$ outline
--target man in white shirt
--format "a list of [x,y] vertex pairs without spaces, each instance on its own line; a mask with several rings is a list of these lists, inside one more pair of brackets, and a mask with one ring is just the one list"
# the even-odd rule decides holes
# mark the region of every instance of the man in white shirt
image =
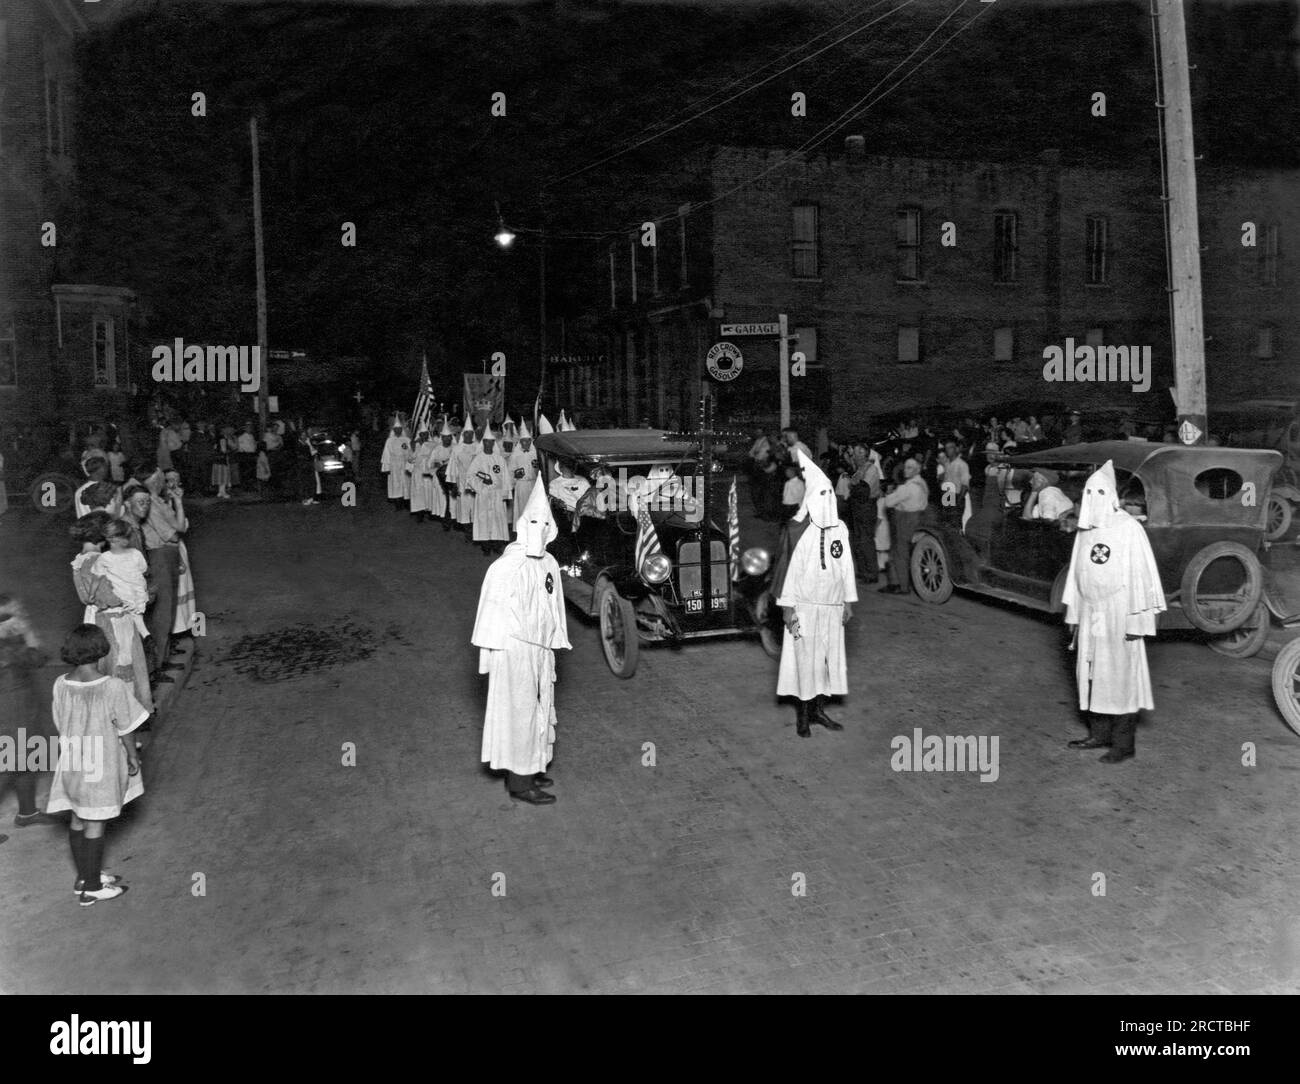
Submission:
[[782,430],[782,437],[792,461],[798,462],[792,451],[797,448],[807,460],[812,460],[813,456],[807,445],[802,442],[796,429],[792,427],[788,427]]
[[891,551],[888,569],[890,583],[881,589],[881,593],[904,594],[910,591],[910,551],[911,539],[928,504],[929,496],[928,486],[920,475],[920,464],[916,459],[908,458],[903,465],[903,482],[883,498],[883,506],[893,512],[891,528]]
[[574,513],[579,500],[592,486],[588,480],[575,474],[573,470],[562,462],[556,462],[559,472],[551,481],[548,488],[551,496],[560,500],[568,512]]
[[1057,521],[1073,510],[1073,502],[1057,486],[1059,475],[1054,471],[1044,467],[1034,468],[1030,481],[1031,492],[1025,503],[1021,518],[1027,520],[1036,519]]

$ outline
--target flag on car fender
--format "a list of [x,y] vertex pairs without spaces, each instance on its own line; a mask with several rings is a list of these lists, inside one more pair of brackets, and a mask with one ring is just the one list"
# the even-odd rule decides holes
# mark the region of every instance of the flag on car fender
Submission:
[[654,525],[643,501],[637,496],[633,496],[638,527],[635,548],[635,560],[638,573],[643,568],[645,561],[650,557],[663,552]]
[[728,496],[728,517],[729,559],[731,567],[731,577],[733,581],[740,580],[740,531],[738,513],[737,478],[733,473],[733,477]]

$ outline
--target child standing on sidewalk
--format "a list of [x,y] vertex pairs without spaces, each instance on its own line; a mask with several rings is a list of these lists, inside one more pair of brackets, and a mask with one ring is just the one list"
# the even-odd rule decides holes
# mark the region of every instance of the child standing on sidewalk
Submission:
[[105,825],[144,791],[139,762],[130,733],[146,721],[149,714],[122,679],[100,674],[96,665],[110,650],[107,639],[96,625],[80,624],[65,639],[60,655],[74,670],[57,678],[53,688],[53,717],[60,736],[59,758],[50,791],[47,813],[71,810],[69,844],[78,873],[74,889],[83,908],[122,895],[127,889],[115,875],[101,873]]

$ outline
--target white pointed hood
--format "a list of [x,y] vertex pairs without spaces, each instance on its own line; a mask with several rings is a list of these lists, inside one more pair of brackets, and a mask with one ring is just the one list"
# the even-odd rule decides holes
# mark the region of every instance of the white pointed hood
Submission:
[[1117,483],[1112,461],[1108,460],[1105,464],[1092,474],[1086,481],[1080,503],[1078,526],[1080,530],[1107,526],[1126,514],[1122,511],[1119,500]]
[[480,439],[481,441],[492,440],[496,440],[497,438],[491,426],[490,419],[485,424],[484,431]]
[[560,414],[557,429],[562,432],[567,431],[569,428],[570,424],[563,409],[562,409]]
[[448,418],[444,414],[439,435],[442,436],[453,436],[455,435],[451,429],[449,423]]
[[551,424],[543,413],[538,419],[538,435],[551,434],[554,430]]
[[546,552],[546,548],[558,535],[558,530],[551,511],[549,495],[545,486],[538,484],[532,487],[528,501],[516,523],[517,541],[530,557],[540,557]]
[[825,529],[839,524],[839,520],[834,487],[827,476],[811,459],[796,447],[794,451],[796,461],[802,470],[805,489],[803,501],[793,519],[800,522],[806,517],[810,518],[813,525]]
[[517,432],[517,436],[520,440],[532,438],[532,434],[527,424],[526,419],[521,419]]

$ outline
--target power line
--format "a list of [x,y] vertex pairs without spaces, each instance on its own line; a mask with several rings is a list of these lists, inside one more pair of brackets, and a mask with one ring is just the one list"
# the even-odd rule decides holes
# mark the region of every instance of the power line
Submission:
[[[904,0],[899,5],[793,63],[749,85],[720,101],[658,131],[646,136],[570,172],[543,184],[543,190],[580,175],[667,135],[746,95],[875,25],[917,1]],[[848,19],[757,69],[749,75],[733,81],[730,86],[756,75],[767,67],[804,48],[841,26],[865,13],[859,12]],[[701,104],[727,88],[710,93],[700,100]],[[878,0],[877,6],[892,0]]]

